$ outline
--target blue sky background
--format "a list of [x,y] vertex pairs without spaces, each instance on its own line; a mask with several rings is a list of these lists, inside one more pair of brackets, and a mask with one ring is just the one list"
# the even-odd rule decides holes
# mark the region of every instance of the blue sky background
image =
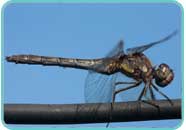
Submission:
[[[127,48],[141,45],[158,40],[169,34],[176,29],[180,29],[178,35],[174,37],[170,40],[160,45],[156,46],[145,52],[145,53],[152,61],[153,65],[158,65],[163,62],[168,64],[174,70],[175,76],[175,80],[167,87],[160,90],[166,93],[171,99],[182,98],[182,87],[181,44],[181,12],[180,7],[175,4],[8,4],[4,10],[4,56],[9,56],[15,54],[30,54],[61,57],[78,58],[99,58],[105,56],[117,43],[121,39],[123,39],[125,43],[125,48]],[[19,65],[8,63],[4,59],[4,103],[28,103],[51,104],[61,104],[84,103],[84,82],[88,71],[83,70],[55,67],[49,67],[25,65]],[[163,121],[152,121],[120,123],[111,123],[109,127],[175,127],[181,120],[165,120]],[[60,125],[58,126],[85,127],[90,126],[105,127],[105,123],[100,124],[70,125]],[[157,96],[158,98],[162,98],[161,96]]]

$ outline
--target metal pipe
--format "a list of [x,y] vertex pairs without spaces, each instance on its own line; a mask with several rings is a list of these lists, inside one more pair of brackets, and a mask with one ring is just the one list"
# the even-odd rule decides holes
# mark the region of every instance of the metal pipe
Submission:
[[[74,124],[89,123],[114,122],[119,122],[140,121],[151,120],[174,119],[181,119],[181,99],[172,100],[173,104],[172,106],[167,100],[158,100],[153,102],[158,105],[159,109],[151,104],[146,103],[137,101],[125,102],[120,102],[114,103],[112,114],[109,109],[111,108],[109,103],[105,103],[73,104],[17,104],[4,104],[4,117],[5,123],[10,124]],[[111,114],[112,118],[109,118]]]

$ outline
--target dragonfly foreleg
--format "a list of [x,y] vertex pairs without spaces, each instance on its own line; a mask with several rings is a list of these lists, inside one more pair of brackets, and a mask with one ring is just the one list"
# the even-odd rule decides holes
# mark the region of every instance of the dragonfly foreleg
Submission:
[[169,97],[167,96],[162,92],[152,83],[153,88],[159,93],[163,96],[169,101],[172,106],[173,104],[173,103]]

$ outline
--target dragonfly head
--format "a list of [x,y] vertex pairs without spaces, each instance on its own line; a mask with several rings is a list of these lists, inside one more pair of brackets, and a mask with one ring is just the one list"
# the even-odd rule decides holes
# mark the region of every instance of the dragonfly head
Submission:
[[155,71],[155,74],[154,75],[155,81],[158,86],[163,87],[168,86],[166,85],[170,84],[174,77],[174,74],[172,70],[167,64],[163,63],[162,64],[161,63]]

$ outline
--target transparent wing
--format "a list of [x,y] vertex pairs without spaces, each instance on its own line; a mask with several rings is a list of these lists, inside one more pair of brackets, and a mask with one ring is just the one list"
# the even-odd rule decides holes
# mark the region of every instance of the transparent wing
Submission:
[[120,40],[116,46],[105,56],[108,57],[112,57],[124,54],[123,48],[124,50],[124,44],[123,40]]
[[[85,102],[90,103],[102,103],[111,102],[112,100],[113,91],[115,90],[115,82],[117,78],[118,73],[110,75],[105,75],[98,73],[97,73],[93,71],[89,71],[85,81],[85,88],[84,92],[85,96]],[[123,50],[123,41],[120,41],[107,55],[106,57],[110,57],[109,58],[121,55],[124,53]],[[103,66],[107,65],[106,64],[105,62]],[[102,67],[101,65],[99,66],[95,66],[98,67]]]
[[86,79],[85,86],[85,101],[88,103],[99,103],[110,102],[112,101],[112,97],[114,89],[115,89],[115,81],[117,77],[117,74],[111,75],[111,76],[99,74],[92,71],[89,71]]
[[141,53],[146,50],[152,47],[153,46],[166,41],[170,39],[177,34],[178,31],[176,30],[170,34],[162,39],[158,41],[150,43],[149,44],[136,47],[132,48],[129,48],[125,51],[127,51],[127,54]]

